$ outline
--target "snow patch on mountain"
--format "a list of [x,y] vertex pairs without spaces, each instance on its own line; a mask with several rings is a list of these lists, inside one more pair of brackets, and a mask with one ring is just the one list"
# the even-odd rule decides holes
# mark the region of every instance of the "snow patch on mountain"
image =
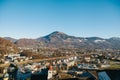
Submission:
[[98,39],[93,41],[96,43],[101,43],[106,42],[106,40],[102,40]]

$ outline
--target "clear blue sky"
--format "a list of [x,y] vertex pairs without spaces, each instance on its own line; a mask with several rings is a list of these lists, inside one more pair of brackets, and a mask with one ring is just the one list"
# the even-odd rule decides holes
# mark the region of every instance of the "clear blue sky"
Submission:
[[66,33],[66,34],[81,37],[91,37],[96,36],[104,38],[115,37],[120,37],[120,0],[0,0],[0,36],[3,37],[10,36],[8,37],[19,38],[37,38],[41,36],[44,36],[54,31],[60,31]]

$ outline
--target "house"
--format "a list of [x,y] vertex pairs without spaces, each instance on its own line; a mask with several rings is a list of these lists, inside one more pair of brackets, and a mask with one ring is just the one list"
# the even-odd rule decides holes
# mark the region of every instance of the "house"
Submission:
[[101,64],[100,67],[103,68],[107,68],[111,66],[108,64]]
[[74,66],[75,62],[76,61],[69,61],[71,62],[64,63],[62,64],[66,66],[66,69],[69,69],[69,67]]
[[89,55],[84,55],[84,61],[86,62],[90,62],[91,58],[91,56]]

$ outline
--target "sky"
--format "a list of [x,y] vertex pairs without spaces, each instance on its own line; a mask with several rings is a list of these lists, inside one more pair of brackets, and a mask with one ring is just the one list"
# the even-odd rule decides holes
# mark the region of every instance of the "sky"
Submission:
[[0,0],[0,37],[11,37],[19,39],[20,38],[36,38],[47,35],[55,31],[58,31],[63,32],[69,35],[80,37],[100,37],[105,38],[116,37],[120,37],[120,0]]

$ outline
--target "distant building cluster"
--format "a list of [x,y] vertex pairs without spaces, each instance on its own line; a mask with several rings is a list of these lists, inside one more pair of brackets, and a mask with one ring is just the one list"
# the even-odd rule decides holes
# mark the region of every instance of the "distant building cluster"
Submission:
[[[4,55],[5,56],[1,59],[0,72],[0,80],[40,80],[62,80],[66,79],[71,80],[71,79],[76,80],[103,80],[103,78],[106,80],[114,80],[112,76],[111,75],[113,71],[111,71],[111,66],[118,64],[120,64],[119,61],[120,54],[119,51],[109,50],[103,50],[99,49],[93,50],[88,50],[80,49],[82,50],[76,49],[66,49],[60,48],[62,49],[52,48],[36,49],[30,48],[26,48],[22,49],[22,47],[20,52],[22,52],[22,50],[29,50],[33,52],[35,52],[34,55],[38,55],[42,54],[47,57],[43,59],[32,58],[34,57],[32,56],[24,56],[18,53],[19,54],[14,54],[12,53]],[[115,71],[117,69],[116,67]],[[118,71],[119,73],[119,68]],[[29,55],[29,52],[28,53]]]

